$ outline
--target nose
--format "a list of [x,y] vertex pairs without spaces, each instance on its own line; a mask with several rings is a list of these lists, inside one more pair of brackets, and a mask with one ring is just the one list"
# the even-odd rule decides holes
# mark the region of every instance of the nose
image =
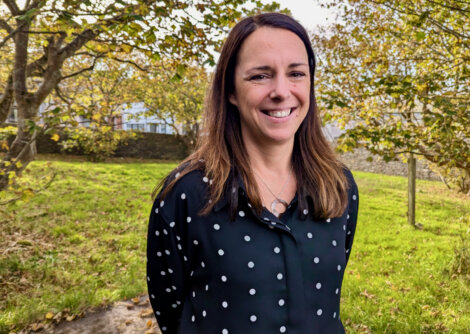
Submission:
[[276,100],[283,100],[287,99],[290,95],[291,94],[290,89],[290,83],[288,79],[285,75],[278,75],[274,78],[276,79],[272,81],[272,87],[271,91],[269,95],[270,98]]

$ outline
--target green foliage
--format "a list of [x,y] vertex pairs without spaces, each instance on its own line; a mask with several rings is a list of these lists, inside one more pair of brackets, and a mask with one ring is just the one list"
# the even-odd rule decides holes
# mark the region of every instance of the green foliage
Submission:
[[468,23],[468,4],[455,0],[448,6],[435,1],[425,0],[402,1],[394,0],[351,0],[345,1],[322,1],[338,8],[341,15],[341,23],[336,25],[314,37],[314,44],[319,52],[318,93],[321,109],[326,111],[327,115],[341,126],[349,128],[339,141],[339,149],[350,150],[358,146],[364,146],[373,153],[381,155],[386,159],[394,159],[398,153],[413,153],[421,156],[443,169],[446,177],[458,172],[466,181],[456,183],[461,192],[468,192],[470,180],[470,89],[468,48],[470,43],[469,35],[462,33]]
[[[9,332],[12,324],[17,330],[50,312],[56,313],[70,307],[70,314],[77,314],[90,307],[131,297],[146,292],[145,269],[145,241],[152,188],[177,164],[133,163],[124,164],[112,163],[64,162],[56,161],[51,164],[62,175],[49,188],[26,203],[14,202],[0,212],[0,218],[4,223],[0,232],[0,275],[6,284],[0,285],[0,332]],[[469,202],[464,196],[450,192],[441,183],[417,180],[418,197],[417,220],[426,226],[419,232],[406,224],[406,178],[354,172],[361,196],[358,228],[343,287],[341,317],[348,333],[466,333],[470,327],[470,287],[462,274],[454,276],[448,269],[454,258],[453,249],[464,229],[459,219],[470,214]],[[31,164],[32,174],[46,167],[46,161],[36,161]]]
[[127,142],[130,138],[134,138],[137,135],[133,132],[121,131],[113,131],[111,126],[102,125],[97,127],[95,122],[88,127],[65,128],[64,133],[67,139],[63,140],[59,144],[66,150],[72,151],[74,149],[79,149],[84,152],[89,160],[96,162],[104,160],[104,158],[112,156],[119,144]]

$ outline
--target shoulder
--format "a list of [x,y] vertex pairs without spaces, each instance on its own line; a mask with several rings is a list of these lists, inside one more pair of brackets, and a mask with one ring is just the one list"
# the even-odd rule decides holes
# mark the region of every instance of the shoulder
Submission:
[[178,211],[183,212],[198,212],[206,205],[208,198],[208,191],[210,180],[207,178],[202,170],[194,170],[185,174],[177,168],[170,173],[163,187],[155,199],[154,207],[159,207],[159,211],[165,216],[170,217],[177,215]]
[[350,169],[346,167],[343,167],[343,169],[344,175],[345,175],[348,182],[348,184],[349,192],[354,191],[356,188],[357,190],[357,185],[353,175]]

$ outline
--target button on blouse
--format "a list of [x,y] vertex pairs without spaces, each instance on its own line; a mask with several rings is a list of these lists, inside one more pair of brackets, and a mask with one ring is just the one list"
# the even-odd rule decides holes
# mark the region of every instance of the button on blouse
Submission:
[[199,212],[207,204],[209,179],[201,171],[192,171],[181,178],[163,200],[157,196],[150,215],[147,242],[147,279],[150,302],[162,332],[191,334],[202,333],[242,334],[277,333],[303,334],[308,333],[345,333],[340,318],[340,294],[344,271],[350,255],[356,226],[358,206],[358,190],[351,173],[345,170],[350,184],[347,208],[341,217],[318,220],[312,219],[308,214],[308,210],[299,213],[296,198],[291,202],[287,211],[278,218],[264,208],[259,216],[249,203],[242,186],[237,189],[239,196],[236,220],[231,221],[227,196],[217,203],[210,215],[200,216]]

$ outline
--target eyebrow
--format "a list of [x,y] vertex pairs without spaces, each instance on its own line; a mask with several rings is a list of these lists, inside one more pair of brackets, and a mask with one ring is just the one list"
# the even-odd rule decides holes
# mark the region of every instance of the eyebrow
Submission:
[[[270,70],[271,68],[270,66],[264,65],[263,66],[253,67],[255,68],[251,68],[247,71],[260,70]],[[293,64],[289,64],[288,68],[292,68],[302,66],[307,66],[308,68],[308,64],[304,63],[291,63]]]

